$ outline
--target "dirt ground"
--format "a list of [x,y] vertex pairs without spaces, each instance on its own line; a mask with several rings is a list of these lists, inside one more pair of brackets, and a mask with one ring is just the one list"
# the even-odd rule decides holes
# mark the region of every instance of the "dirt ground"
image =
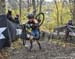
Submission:
[[28,51],[29,45],[29,43],[28,41],[26,45],[28,45],[27,47],[23,47],[20,49],[12,51],[11,55],[9,59],[75,59],[75,47],[63,47],[55,44],[51,42],[45,41],[41,41],[41,44],[42,48],[40,51],[37,44],[36,43],[36,42],[33,43],[33,47],[32,51]]

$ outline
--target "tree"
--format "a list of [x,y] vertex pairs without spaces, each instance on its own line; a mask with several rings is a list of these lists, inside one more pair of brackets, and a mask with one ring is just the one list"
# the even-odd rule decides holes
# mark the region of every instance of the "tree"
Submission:
[[75,0],[69,0],[70,5],[71,5],[70,9],[72,16],[72,22],[75,27]]
[[32,0],[33,10],[33,14],[36,15],[36,12],[39,5],[39,12],[43,11],[42,10],[42,3],[45,1],[43,0]]
[[5,4],[5,0],[0,0],[0,14],[5,14],[6,12]]
[[75,0],[71,3],[73,3],[73,14],[72,12],[73,16],[73,25],[75,25]]
[[32,0],[33,10],[33,14],[36,15],[36,1],[34,0]]
[[58,4],[57,0],[54,0],[56,6],[57,14],[57,26],[59,26],[59,13]]

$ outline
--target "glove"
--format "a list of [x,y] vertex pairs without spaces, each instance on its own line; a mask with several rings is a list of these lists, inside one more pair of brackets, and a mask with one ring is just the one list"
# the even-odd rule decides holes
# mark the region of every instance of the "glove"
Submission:
[[30,25],[29,24],[24,25],[27,26],[25,27],[29,29],[30,27]]
[[34,24],[30,24],[30,27],[34,26],[32,25]]

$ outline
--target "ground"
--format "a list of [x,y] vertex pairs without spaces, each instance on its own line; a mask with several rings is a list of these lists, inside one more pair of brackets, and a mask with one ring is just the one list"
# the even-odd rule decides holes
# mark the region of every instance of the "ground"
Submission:
[[[33,45],[34,45],[34,46],[31,52],[27,50],[29,49],[26,47],[22,47],[21,49],[15,50],[11,53],[11,55],[9,59],[75,59],[75,48],[70,46],[71,47],[67,46],[65,47],[52,43],[54,42],[48,41],[41,41],[42,50],[39,50],[38,46],[35,41]],[[28,45],[29,45],[28,41],[27,44]]]

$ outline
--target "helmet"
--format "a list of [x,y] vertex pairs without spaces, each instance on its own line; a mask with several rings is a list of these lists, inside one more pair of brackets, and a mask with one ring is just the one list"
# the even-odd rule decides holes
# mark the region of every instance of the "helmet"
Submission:
[[27,18],[30,19],[34,18],[34,15],[32,14],[28,14]]

